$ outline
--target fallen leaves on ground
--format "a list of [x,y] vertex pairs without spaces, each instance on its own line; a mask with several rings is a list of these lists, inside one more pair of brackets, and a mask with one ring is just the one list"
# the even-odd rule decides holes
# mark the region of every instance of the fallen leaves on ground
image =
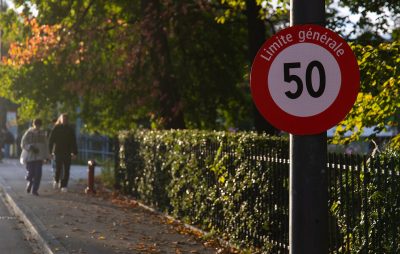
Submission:
[[[158,218],[158,221],[162,223],[170,226],[176,232],[182,235],[192,236],[197,241],[202,241],[204,246],[204,247],[213,248],[218,252],[215,253],[222,254],[237,254],[241,252],[233,248],[229,247],[222,246],[219,240],[215,239],[211,239],[206,241],[202,240],[204,235],[202,231],[191,228],[180,222],[169,217],[165,217],[162,215],[158,215],[155,213],[149,212],[156,218]],[[120,194],[121,193],[115,192],[105,191],[100,187],[96,192],[95,197],[105,200],[109,200],[112,203],[128,211],[139,206],[138,202],[133,199]],[[140,251],[140,253],[162,253],[158,247],[157,249],[157,244],[153,243],[147,243],[141,242],[136,244],[133,248],[133,250]],[[175,249],[175,253],[178,254],[183,253],[176,245]],[[129,239],[125,236],[123,236],[118,238],[121,240]],[[105,240],[105,236],[99,236],[98,239],[101,240]],[[100,233],[94,230],[89,233],[93,234]],[[197,251],[194,250],[189,253],[197,254]],[[125,223],[120,221],[119,225],[123,226]],[[172,244],[177,245],[180,243],[178,242],[172,242]],[[150,240],[148,239],[140,239],[143,241]],[[116,224],[114,221],[114,227]],[[126,224],[130,224],[127,221]]]
[[138,243],[134,248],[135,250],[147,253],[161,253],[159,249],[157,248],[155,244],[148,244],[142,243]]
[[128,208],[133,208],[138,206],[138,204],[135,200],[120,196],[116,196],[111,199],[111,201],[112,203],[117,205],[121,207]]

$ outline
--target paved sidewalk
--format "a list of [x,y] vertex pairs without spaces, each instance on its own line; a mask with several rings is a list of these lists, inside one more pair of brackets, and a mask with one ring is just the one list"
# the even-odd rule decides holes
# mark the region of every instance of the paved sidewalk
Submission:
[[[87,168],[82,166],[71,166],[71,180],[66,194],[52,188],[52,173],[49,165],[44,166],[42,181],[38,197],[25,193],[25,168],[15,160],[5,160],[0,165],[0,186],[4,191],[6,199],[16,214],[24,223],[41,248],[40,253],[55,253],[59,254],[74,253],[106,254],[121,253],[220,253],[230,253],[226,250],[220,249],[211,243],[200,239],[186,228],[175,223],[158,214],[142,208],[134,201],[119,198],[112,198],[110,193],[105,192],[94,195],[85,195],[86,181],[78,179],[87,179]],[[96,174],[101,170],[96,167]]]
[[[27,238],[24,235],[22,230],[21,223],[7,208],[4,202],[0,201],[0,253],[25,254],[32,254],[33,250],[30,245]],[[0,198],[4,196],[0,189]],[[15,248],[16,245],[19,248]]]

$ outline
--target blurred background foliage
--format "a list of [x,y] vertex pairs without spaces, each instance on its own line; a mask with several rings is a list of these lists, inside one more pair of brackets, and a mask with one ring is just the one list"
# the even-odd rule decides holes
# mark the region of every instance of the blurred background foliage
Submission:
[[[66,0],[16,0],[7,2],[1,7],[0,23],[2,30],[2,63],[0,67],[0,96],[19,104],[19,120],[23,122],[37,116],[50,120],[61,111],[75,112],[73,117],[81,117],[86,131],[112,135],[123,129],[148,128],[158,129],[255,130],[273,134],[280,133],[260,117],[252,102],[248,80],[252,61],[262,43],[276,32],[289,25],[289,1],[281,0],[270,1],[252,0],[115,0],[105,1],[83,0],[74,1]],[[399,6],[397,1],[369,1],[347,0],[343,1],[327,1],[327,27],[336,31],[350,42],[359,61],[361,76],[361,90],[353,110],[337,129],[333,142],[344,143],[359,139],[364,127],[375,127],[374,132],[371,136],[387,128],[397,128],[399,117]],[[351,135],[343,138],[346,131],[352,131]]]

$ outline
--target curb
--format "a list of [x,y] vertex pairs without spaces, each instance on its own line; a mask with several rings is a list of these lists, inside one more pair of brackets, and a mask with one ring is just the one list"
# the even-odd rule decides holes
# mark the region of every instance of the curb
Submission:
[[0,197],[4,202],[4,203],[10,211],[13,214],[23,221],[23,222],[26,227],[26,229],[32,238],[36,240],[43,254],[70,254],[61,243],[57,240],[55,236],[48,232],[44,225],[38,218],[31,210],[31,209],[21,204],[17,204],[17,202],[12,198],[17,194],[11,189],[6,187],[4,180],[0,177]]

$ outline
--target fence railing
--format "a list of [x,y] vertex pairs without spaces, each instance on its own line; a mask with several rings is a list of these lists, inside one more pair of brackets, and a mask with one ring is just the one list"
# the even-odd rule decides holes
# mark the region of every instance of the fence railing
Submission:
[[81,161],[86,162],[89,160],[95,160],[99,161],[114,160],[115,156],[114,148],[115,144],[114,140],[105,136],[95,135],[80,135],[77,137],[78,155],[78,160]]
[[400,253],[399,233],[400,221],[400,163],[399,158],[381,157],[370,158],[358,156],[336,155],[330,154],[328,166],[329,173],[329,194],[330,198],[329,202],[331,215],[330,224],[330,248],[332,253]]
[[[216,142],[205,142],[200,145],[190,145],[184,148],[178,148],[179,144],[184,145],[184,141],[174,136],[174,142],[164,143],[160,139],[151,144],[147,143],[149,139],[137,139],[133,142],[126,142],[121,150],[123,154],[118,158],[124,166],[118,170],[120,182],[127,192],[135,191],[138,197],[154,205],[167,203],[170,212],[179,216],[190,219],[193,223],[229,236],[232,241],[242,246],[252,246],[267,253],[288,253],[289,247],[289,163],[287,142],[268,141],[255,144],[250,142],[236,146],[224,141]],[[341,155],[329,154],[327,163],[329,190],[329,245],[330,253],[400,253],[400,169],[399,158],[378,157],[372,158],[350,155]],[[155,188],[166,197],[164,201],[156,200]],[[180,185],[176,193],[169,190],[167,186]],[[175,159],[181,160],[176,168],[168,164]],[[226,169],[227,175],[216,171],[215,167]],[[177,153],[185,153],[185,161],[178,157]],[[146,159],[141,158],[146,153],[155,154]],[[183,204],[179,204],[189,196],[191,201]],[[197,178],[195,185],[189,178]],[[192,172],[186,169],[192,167],[197,167]],[[158,186],[150,188],[151,183]],[[171,181],[164,185],[162,181]]]

